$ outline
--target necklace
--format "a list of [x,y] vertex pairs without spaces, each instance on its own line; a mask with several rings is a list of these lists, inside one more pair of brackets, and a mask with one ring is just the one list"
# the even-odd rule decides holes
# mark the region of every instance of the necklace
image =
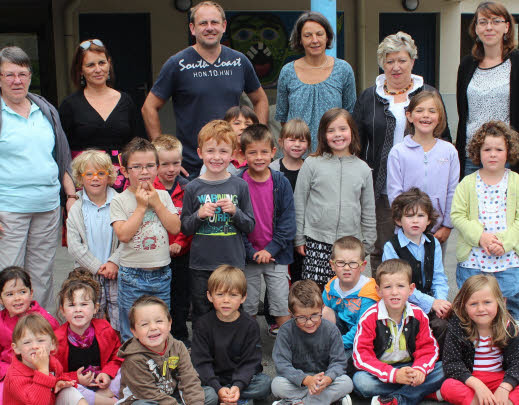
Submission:
[[387,79],[384,83],[384,85],[383,87],[386,94],[391,95],[398,95],[406,93],[409,89],[411,89],[413,85],[413,81],[411,78],[411,81],[409,85],[403,89],[398,91],[390,91],[387,86]]
[[303,57],[303,60],[306,66],[311,69],[320,69],[329,65],[329,60],[326,56],[325,58],[325,62],[319,66],[314,66],[310,65]]

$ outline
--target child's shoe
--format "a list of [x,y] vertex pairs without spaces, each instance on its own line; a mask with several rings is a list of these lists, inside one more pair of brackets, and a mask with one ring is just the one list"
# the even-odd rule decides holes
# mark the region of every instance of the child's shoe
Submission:
[[276,401],[275,401],[271,404],[274,405],[302,405],[304,404],[303,400],[295,400],[284,399]]
[[237,403],[237,405],[254,405],[254,403],[252,399],[239,399]]
[[390,395],[386,396],[376,396],[372,397],[371,405],[398,405],[397,399],[392,396],[393,395]]
[[443,402],[444,400],[439,389],[435,392],[431,393],[426,396],[425,395],[425,399],[428,399],[439,402]]
[[349,395],[346,395],[346,396],[342,398],[341,403],[341,405],[352,405],[352,401]]
[[268,333],[271,337],[277,337],[278,332],[279,330],[279,326],[276,324],[272,324],[269,326]]

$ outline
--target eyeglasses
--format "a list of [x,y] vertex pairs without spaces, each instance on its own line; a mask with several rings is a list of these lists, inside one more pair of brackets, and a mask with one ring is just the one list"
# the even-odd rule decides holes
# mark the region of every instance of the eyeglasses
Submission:
[[363,263],[359,263],[354,261],[350,262],[346,262],[342,260],[332,260],[332,264],[333,263],[339,268],[343,268],[347,266],[351,269],[356,269]]
[[8,83],[13,83],[16,79],[17,77],[20,81],[25,82],[26,82],[30,79],[31,75],[31,71],[23,71],[18,73],[10,72],[4,73],[0,73],[0,76],[3,76]]
[[158,164],[154,164],[150,163],[151,164],[146,164],[145,166],[139,165],[132,166],[127,168],[129,170],[133,170],[136,172],[140,172],[145,168],[148,170],[146,171],[150,171],[156,168]]
[[90,171],[82,173],[81,176],[85,178],[90,180],[91,179],[95,176],[101,179],[105,178],[108,174],[108,172],[103,170],[98,170],[100,171],[92,172]]
[[87,40],[83,42],[79,45],[83,50],[88,50],[92,44],[102,47],[104,47],[104,46],[103,42],[98,39],[95,39],[91,40]]
[[485,19],[478,19],[477,21],[477,25],[482,27],[486,27],[489,23],[493,26],[497,26],[501,24],[502,23],[506,22],[506,20],[497,18],[494,18],[489,20]]
[[322,318],[322,314],[314,314],[309,317],[304,316],[300,316],[294,317],[296,323],[300,325],[304,325],[309,321],[313,322],[311,323],[315,323],[317,322]]

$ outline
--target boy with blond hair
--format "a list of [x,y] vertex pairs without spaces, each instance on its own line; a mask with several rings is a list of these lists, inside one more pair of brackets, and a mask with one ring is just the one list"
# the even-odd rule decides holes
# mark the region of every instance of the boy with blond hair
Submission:
[[341,405],[352,405],[349,395],[353,387],[351,379],[346,374],[347,358],[342,343],[340,333],[334,324],[322,318],[323,303],[320,289],[313,280],[303,280],[295,283],[291,287],[288,299],[288,303],[292,318],[280,327],[272,354],[277,374],[272,383],[272,391],[275,396],[282,399],[272,404],[329,405],[336,401],[341,401]]
[[342,335],[343,344],[348,356],[351,356],[354,339],[360,317],[368,308],[379,300],[374,279],[361,274],[366,269],[365,251],[364,244],[354,236],[344,236],[333,243],[330,264],[336,275],[326,285],[323,292],[324,307],[323,312],[323,317],[335,323]]
[[96,315],[100,317],[108,316],[111,325],[115,330],[119,330],[119,310],[117,304],[118,291],[117,284],[117,277],[122,246],[110,225],[110,207],[112,200],[117,193],[112,187],[116,178],[116,173],[109,155],[103,151],[97,150],[88,150],[76,156],[72,163],[72,173],[75,184],[83,189],[76,193],[77,200],[69,211],[67,219],[67,236],[68,252],[75,261],[74,268],[83,267],[90,271],[100,286],[99,310]]
[[145,294],[152,294],[162,299],[170,306],[170,280],[171,276],[168,233],[177,234],[180,229],[180,220],[169,194],[163,190],[158,190],[152,185],[157,174],[158,156],[155,148],[147,139],[135,138],[126,145],[121,156],[121,171],[129,181],[130,186],[120,194],[114,196],[110,208],[112,226],[123,247],[121,251],[118,279],[118,303],[120,314],[121,337],[123,341],[131,337],[128,315],[131,305],[136,299]]
[[255,221],[247,183],[242,179],[230,175],[227,170],[232,154],[236,148],[237,140],[236,135],[229,123],[222,120],[214,120],[204,126],[198,136],[198,153],[207,169],[200,177],[190,182],[185,188],[184,203],[182,214],[182,232],[186,235],[193,235],[190,259],[191,288],[193,309],[192,315],[195,325],[198,318],[212,309],[207,297],[207,282],[212,271],[222,264],[228,264],[241,269],[245,268],[245,252],[242,235],[249,233],[254,229]]
[[399,259],[391,259],[384,262],[377,268],[376,275],[377,291],[381,299],[378,303],[369,308],[360,319],[353,347],[353,364],[357,370],[353,377],[355,391],[365,398],[372,398],[372,405],[418,404],[425,396],[436,393],[440,388],[444,378],[441,362],[437,362],[439,353],[439,348],[429,326],[428,318],[419,307],[407,301],[416,288],[412,280],[412,269],[406,261]]
[[[171,297],[172,335],[177,339],[182,340],[188,347],[190,344],[188,331],[186,322],[189,314],[190,300],[189,255],[191,244],[192,236],[186,236],[181,232],[176,235],[169,234],[169,249],[172,260]],[[157,176],[154,182],[156,188],[164,187],[170,195],[174,205],[180,215],[182,211],[185,188],[189,181],[180,175],[182,160],[182,144],[176,137],[164,134],[155,139],[152,143],[157,150],[159,161]]]
[[265,399],[270,393],[271,378],[262,373],[261,361],[262,357],[259,326],[253,318],[240,310],[240,306],[245,300],[247,288],[246,280],[242,271],[235,267],[227,265],[221,265],[209,276],[207,296],[215,308],[200,318],[198,326],[194,331],[191,358],[202,382],[206,396],[206,405],[216,405],[220,403],[235,403],[240,400],[240,404],[245,404],[247,399]]

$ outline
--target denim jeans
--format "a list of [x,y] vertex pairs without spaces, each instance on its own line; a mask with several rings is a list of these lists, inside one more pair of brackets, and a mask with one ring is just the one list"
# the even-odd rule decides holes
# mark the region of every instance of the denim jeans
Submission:
[[515,320],[519,320],[519,268],[508,268],[507,270],[499,272],[483,272],[477,269],[461,267],[459,263],[456,270],[456,281],[459,289],[470,276],[482,274],[495,277],[503,295],[506,299],[506,305],[508,310]]
[[[385,383],[381,381],[375,376],[365,371],[359,371],[355,373],[353,377],[354,391],[365,398],[370,398],[377,395],[392,395],[396,398],[399,405],[412,405],[419,404],[424,397],[429,394],[439,390],[444,380],[444,375],[442,367],[442,361],[437,361],[433,371],[426,376],[425,380],[421,385],[414,387],[410,385],[403,385],[395,383]],[[412,363],[403,363],[394,366],[400,368],[407,366],[412,366]]]
[[150,295],[155,296],[163,300],[170,308],[170,297],[171,271],[169,265],[156,270],[147,270],[139,268],[132,268],[120,266],[118,274],[118,302],[120,317],[120,328],[121,338],[123,342],[132,336],[128,317],[130,308],[137,299],[144,295]]
[[[247,387],[240,393],[240,399],[259,399],[257,400],[265,399],[269,394],[270,396],[271,378],[263,373],[258,373],[252,377],[251,381]],[[216,405],[219,403],[218,399],[218,395],[215,390],[211,387],[207,386],[203,386],[204,390],[205,398],[205,405]]]

